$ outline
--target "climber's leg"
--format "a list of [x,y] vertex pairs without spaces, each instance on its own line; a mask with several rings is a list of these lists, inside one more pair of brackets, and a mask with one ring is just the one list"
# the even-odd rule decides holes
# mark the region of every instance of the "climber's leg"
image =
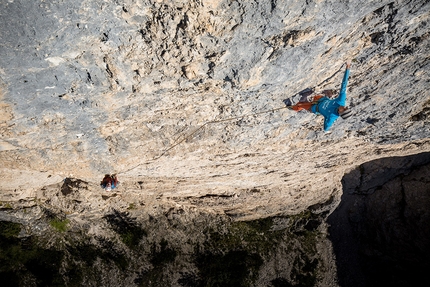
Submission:
[[298,104],[292,106],[291,108],[296,111],[304,110],[311,111],[311,108],[313,104],[312,102],[301,102],[297,103]]

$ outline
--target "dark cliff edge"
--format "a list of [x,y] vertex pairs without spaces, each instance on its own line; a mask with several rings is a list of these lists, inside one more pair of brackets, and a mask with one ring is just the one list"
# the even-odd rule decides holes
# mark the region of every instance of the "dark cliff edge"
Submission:
[[[383,158],[362,164],[345,175],[342,180],[343,194],[339,206],[334,198],[312,206],[297,215],[282,215],[250,221],[235,221],[231,217],[195,208],[187,210],[177,206],[157,207],[157,214],[142,210],[131,204],[126,211],[110,210],[100,216],[87,218],[88,221],[68,220],[66,208],[54,208],[45,202],[0,203],[0,280],[11,286],[244,286],[428,286],[430,224],[430,187],[429,183],[430,165],[430,152],[410,156]],[[57,187],[56,196],[70,200],[69,204],[74,204],[71,196],[79,190],[86,192],[88,183],[75,179],[68,179]],[[101,230],[94,235],[94,229]]]
[[[101,219],[106,236],[89,236],[84,226],[78,227],[57,214],[44,209],[42,217],[36,221],[24,223],[20,216],[23,211],[9,209],[10,221],[0,220],[0,280],[7,286],[275,286],[317,286],[323,282],[328,282],[334,286],[334,275],[330,270],[329,253],[324,252],[328,243],[322,231],[323,215],[307,211],[297,215],[276,217],[244,222],[233,222],[228,217],[200,214],[191,220],[179,210],[170,210],[160,217],[143,219],[134,217],[128,212],[120,212],[113,210]],[[24,234],[36,225],[41,229],[45,225],[49,225],[42,234],[35,235]]]
[[343,193],[340,205],[336,209],[328,218],[330,238],[333,244],[340,286],[429,286],[430,282],[428,275],[430,264],[428,260],[430,253],[430,152],[410,156],[383,158],[362,164],[343,177]]

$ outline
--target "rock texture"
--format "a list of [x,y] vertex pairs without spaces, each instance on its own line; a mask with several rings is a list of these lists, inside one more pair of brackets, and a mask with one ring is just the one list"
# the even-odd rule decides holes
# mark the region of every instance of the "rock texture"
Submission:
[[343,177],[343,184],[344,192],[341,203],[328,218],[330,236],[337,259],[340,286],[426,286],[430,283],[425,273],[430,267],[426,259],[430,255],[429,228],[430,216],[428,209],[430,202],[429,177],[430,155],[428,152],[406,157],[384,158],[365,163]]
[[[107,240],[92,239],[98,248],[112,244],[113,234],[141,233],[129,221],[132,231],[115,226],[117,217],[108,216],[135,210],[138,225],[149,226],[149,218],[180,216],[183,226],[202,215],[206,225],[215,226],[218,219],[228,222],[257,221],[263,218],[282,218],[281,223],[270,224],[270,231],[279,228],[285,231],[284,240],[294,231],[287,223],[290,216],[312,212],[321,224],[311,229],[326,234],[324,219],[340,203],[345,187],[340,182],[346,173],[357,174],[357,166],[377,159],[411,155],[430,150],[429,37],[429,2],[425,0],[371,1],[242,1],[84,0],[40,1],[10,0],[0,3],[0,201],[2,205],[1,220],[24,224],[26,231],[19,236],[42,235],[50,220],[68,220],[75,229]],[[335,286],[336,268],[328,240],[321,236],[318,256],[290,256],[300,262],[296,267],[268,256],[257,259],[255,249],[232,249],[248,252],[251,273],[278,264],[291,267],[288,272],[254,277],[259,286],[299,285],[308,280],[320,286]],[[352,61],[347,100],[355,115],[346,121],[338,120],[329,135],[322,132],[322,118],[312,114],[281,109],[288,98],[297,98],[297,93],[308,87],[339,89],[344,61]],[[114,193],[105,194],[97,187],[104,173],[119,174],[120,186]],[[172,245],[173,234],[199,234],[201,227],[171,233],[165,245],[162,234],[148,243],[157,245],[154,252],[166,252]],[[297,279],[292,270],[302,270],[305,266],[324,274],[303,279]],[[170,280],[177,282],[178,270],[169,268]],[[194,283],[201,281],[191,273],[184,276]],[[131,270],[151,270],[143,263]],[[189,246],[206,241],[197,237]],[[12,239],[19,227],[11,226]],[[59,241],[74,242],[67,236]],[[230,234],[219,229],[214,229],[216,233]],[[46,247],[58,246],[48,241]],[[37,218],[44,222],[39,229]],[[283,246],[282,240],[273,245]],[[89,267],[94,263],[84,260]]]
[[93,196],[95,187],[83,181],[68,179],[61,185],[48,186],[39,192],[36,201],[23,201],[9,205],[2,205],[0,215],[0,259],[5,263],[0,269],[0,278],[11,286],[51,286],[56,284],[71,286],[283,286],[336,286],[336,274],[330,241],[325,237],[324,218],[328,207],[324,205],[294,216],[281,216],[250,221],[233,221],[229,216],[191,205],[174,204],[143,196],[142,201],[122,206],[123,198],[134,196],[128,192],[115,193],[108,196]]

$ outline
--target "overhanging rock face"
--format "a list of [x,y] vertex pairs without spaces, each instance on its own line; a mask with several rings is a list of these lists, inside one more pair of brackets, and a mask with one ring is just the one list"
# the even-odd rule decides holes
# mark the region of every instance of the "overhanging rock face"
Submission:
[[[82,230],[91,234],[86,246],[102,246],[114,252],[119,274],[124,259],[118,249],[141,244],[124,228],[106,222],[114,210],[120,215],[130,212],[140,225],[157,226],[150,218],[179,219],[171,228],[192,223],[201,214],[219,234],[227,234],[217,224],[218,217],[228,223],[278,218],[273,227],[285,230],[296,214],[306,215],[296,225],[304,239],[309,231],[326,232],[324,219],[357,185],[368,191],[365,197],[376,204],[367,206],[378,210],[376,197],[388,179],[397,180],[397,168],[370,176],[356,168],[383,158],[402,158],[430,151],[429,108],[429,18],[430,4],[427,0],[350,2],[306,1],[189,1],[137,0],[115,1],[88,0],[40,1],[11,0],[0,3],[0,203],[2,220],[28,225],[20,236],[42,235],[51,222],[60,230],[68,219],[73,231]],[[322,131],[323,118],[313,114],[285,109],[284,101],[311,86],[318,92],[324,89],[339,89],[346,60],[352,62],[347,98],[354,115],[348,120],[339,119],[328,134]],[[291,257],[288,271],[271,273],[269,264],[256,282],[267,285],[298,284],[307,280],[323,286],[335,285],[336,272],[329,243],[325,237],[317,244],[322,257]],[[121,185],[111,193],[103,192],[98,185],[105,173],[117,173]],[[172,245],[153,234],[154,253],[164,253],[170,261]],[[250,256],[242,254],[255,274],[260,261],[254,249]],[[291,270],[323,268],[328,272],[320,278],[311,272],[304,276]],[[183,285],[198,279],[194,269],[183,276]],[[149,265],[136,267],[144,283]],[[250,230],[239,224],[241,231],[261,233],[267,226]],[[185,237],[199,232],[188,229],[181,234]],[[119,240],[125,240],[125,247],[113,245]],[[366,236],[370,227],[360,225]],[[7,229],[15,236],[17,226]],[[113,259],[104,253],[102,261]],[[86,257],[84,265],[94,263]],[[348,188],[341,183],[348,178]],[[304,242],[296,245],[305,250]]]
[[[429,127],[428,59],[429,35],[427,29],[429,5],[426,1],[354,3],[299,3],[288,1],[266,1],[255,3],[236,1],[126,1],[121,4],[103,1],[72,1],[52,2],[7,1],[2,4],[0,62],[2,120],[1,125],[0,158],[4,180],[0,186],[5,191],[16,191],[19,197],[32,197],[35,190],[70,176],[98,184],[104,173],[117,172],[124,186],[144,188],[172,197],[202,197],[212,194],[239,196],[250,190],[261,191],[257,198],[242,196],[236,205],[223,208],[238,217],[255,218],[283,213],[294,213],[339,194],[341,178],[345,171],[363,162],[384,156],[406,155],[428,149]],[[353,62],[348,89],[348,104],[354,109],[354,117],[346,121],[337,120],[330,135],[322,132],[322,118],[311,114],[283,110],[270,111],[284,106],[284,100],[309,87],[338,89],[342,78],[342,64],[349,59]]]

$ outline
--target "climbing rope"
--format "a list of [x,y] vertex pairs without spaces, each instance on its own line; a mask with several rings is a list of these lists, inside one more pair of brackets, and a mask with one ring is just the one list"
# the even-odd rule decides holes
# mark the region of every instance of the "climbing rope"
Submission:
[[[225,122],[232,121],[248,117],[255,116],[262,114],[274,112],[279,110],[291,108],[291,106],[284,106],[254,113],[237,116],[224,119],[210,121],[206,122],[184,137],[180,140],[176,142],[166,149],[159,155],[155,157],[150,161],[146,163],[149,163],[155,161],[161,158],[167,153],[185,141],[193,137],[195,134],[206,126],[211,124],[215,124]],[[338,74],[342,70],[343,64],[335,73],[317,85],[309,89],[313,91],[319,87],[321,87],[325,83],[329,81]],[[126,172],[136,168],[142,164],[136,166],[127,170]],[[301,93],[296,93],[292,96],[294,96]]]
[[220,123],[240,119],[247,117],[254,116],[258,115],[272,112],[283,109],[290,108],[289,106],[284,106],[286,107],[281,107],[263,111],[258,112],[250,114],[233,117],[219,120],[210,121],[203,124],[197,128],[192,132],[183,138],[179,141],[175,143],[165,150],[158,156],[154,158],[153,159],[153,160],[157,160],[163,156],[168,152],[185,141],[193,137],[195,134],[206,126],[212,124]]
[[[249,114],[218,120],[209,121],[203,124],[192,132],[183,138],[179,141],[175,143],[165,150],[158,156],[154,158],[153,159],[153,160],[157,160],[163,156],[168,152],[185,141],[193,137],[195,134],[206,126],[212,124],[220,123],[240,119],[247,117],[256,116],[262,114],[269,113],[280,110],[284,109],[291,108],[290,106],[283,106],[285,107],[281,107]],[[342,70],[343,66],[343,64],[336,72],[326,79],[317,85],[311,88],[309,88],[313,91],[317,88],[322,86],[325,83],[329,81],[334,77]],[[299,94],[297,93],[292,96]]]

